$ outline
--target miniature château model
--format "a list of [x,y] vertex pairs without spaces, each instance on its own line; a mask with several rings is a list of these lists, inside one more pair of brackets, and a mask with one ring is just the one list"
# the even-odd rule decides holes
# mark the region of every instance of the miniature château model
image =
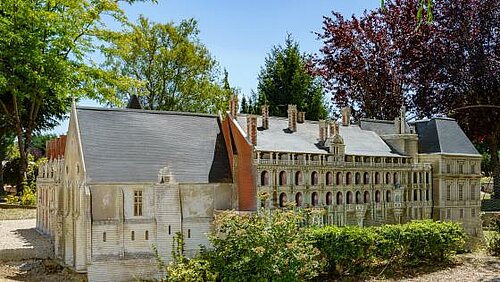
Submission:
[[479,216],[480,156],[454,119],[442,118],[406,123],[404,107],[396,120],[387,121],[363,119],[351,125],[350,109],[342,109],[342,121],[308,121],[305,114],[290,104],[287,118],[270,117],[268,106],[262,106],[262,116],[237,114],[238,102],[236,95],[231,99],[229,112],[223,116],[187,113],[148,111],[139,109],[72,108],[68,134],[47,144],[49,161],[39,169],[37,229],[53,238],[55,257],[77,271],[87,273],[90,281],[121,281],[135,278],[153,278],[158,275],[152,246],[156,248],[165,261],[170,261],[173,236],[179,231],[184,235],[186,251],[192,254],[202,245],[209,245],[206,234],[211,230],[214,213],[220,210],[254,211],[261,207],[272,209],[284,207],[293,202],[298,208],[307,207],[323,211],[314,219],[318,224],[351,225],[367,226],[388,223],[403,223],[415,219],[451,220],[461,222],[469,234],[478,236],[481,231]]

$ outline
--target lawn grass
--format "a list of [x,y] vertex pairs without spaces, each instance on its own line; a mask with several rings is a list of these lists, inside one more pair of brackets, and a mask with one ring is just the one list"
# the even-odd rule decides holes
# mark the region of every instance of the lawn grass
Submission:
[[8,220],[29,219],[36,218],[36,209],[31,209],[15,208],[3,209],[5,208],[0,208],[0,220]]

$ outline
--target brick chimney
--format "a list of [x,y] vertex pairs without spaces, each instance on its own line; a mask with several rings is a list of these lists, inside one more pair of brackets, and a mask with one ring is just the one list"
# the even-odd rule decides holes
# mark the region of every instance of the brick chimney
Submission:
[[269,106],[266,104],[261,107],[262,113],[262,128],[267,129],[269,129]]
[[351,111],[350,107],[343,107],[341,111],[342,111],[342,125],[345,126],[349,126],[350,124]]
[[247,118],[247,133],[250,141],[254,146],[257,145],[257,116],[253,115],[248,115]]
[[297,121],[299,123],[304,123],[305,121],[305,112],[301,111],[302,112],[298,112]]
[[238,96],[236,95],[232,95],[230,99],[230,112],[231,116],[235,119],[237,118],[238,108]]
[[296,105],[293,105],[289,104],[288,107],[288,129],[293,132],[296,132],[297,130],[297,109]]
[[326,121],[324,120],[319,120],[319,140],[324,142],[326,140],[327,136],[327,132]]
[[330,121],[328,122],[329,130],[329,137],[333,137],[334,135],[338,133],[337,130],[336,126],[336,122],[334,121]]

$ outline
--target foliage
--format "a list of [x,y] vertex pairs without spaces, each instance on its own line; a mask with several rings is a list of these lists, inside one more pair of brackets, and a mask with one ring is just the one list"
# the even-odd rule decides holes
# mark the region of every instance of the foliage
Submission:
[[488,250],[489,253],[495,256],[500,256],[500,214],[496,214],[491,220],[490,224],[490,228],[491,228],[486,237],[487,246]]
[[335,104],[342,106],[348,105],[354,108],[354,117],[370,117],[382,119],[392,119],[397,116],[398,110],[403,103],[417,118],[430,117],[434,115],[450,115],[457,119],[470,138],[478,142],[484,142],[491,156],[496,193],[500,198],[500,164],[498,152],[500,148],[500,69],[498,65],[498,27],[500,23],[500,0],[459,0],[451,2],[442,0],[432,2],[432,24],[416,27],[418,13],[421,8],[421,1],[399,0],[386,1],[383,9],[365,13],[359,18],[346,19],[339,13],[334,13],[332,17],[325,17],[323,31],[318,37],[325,43],[321,49],[321,56],[315,58],[315,71],[325,79]]
[[315,248],[304,230],[297,225],[302,221],[302,216],[292,211],[284,211],[280,210],[268,211],[262,210],[258,213],[239,214],[235,212],[223,212],[217,215],[215,221],[215,233],[209,237],[215,251],[207,255],[223,281],[298,281],[312,278],[318,275],[322,269],[324,263],[319,256],[319,251]]
[[188,258],[184,256],[184,240],[182,232],[178,232],[173,236],[172,249],[172,257],[173,259],[167,266],[164,262],[159,254],[157,248],[153,247],[159,270],[166,273],[166,277],[161,280],[163,281],[167,280],[170,281],[216,281],[217,274],[213,272],[213,268],[210,262],[202,257]]
[[308,59],[306,55],[300,53],[299,46],[289,34],[286,39],[284,46],[274,46],[265,60],[265,66],[261,68],[258,79],[259,106],[268,102],[270,114],[276,116],[287,116],[287,104],[296,104],[299,110],[306,112],[306,118],[312,120],[324,119],[327,115],[326,109],[323,99],[324,95],[322,85],[319,80],[308,71]]
[[392,264],[402,266],[415,266],[425,264],[431,264],[437,261],[448,261],[453,254],[463,249],[466,236],[461,226],[451,222],[437,222],[429,220],[415,221],[401,225],[387,225],[367,228],[359,227],[341,227],[329,226],[321,228],[313,228],[310,233],[315,245],[327,259],[330,270],[341,274],[363,272],[380,263],[388,265]]
[[[224,80],[220,81],[217,61],[210,55],[208,50],[200,41],[198,37],[199,32],[197,22],[193,19],[183,20],[177,25],[171,22],[165,24],[152,22],[141,15],[137,24],[129,24],[126,32],[110,32],[111,43],[107,48],[107,61],[106,66],[111,70],[117,71],[122,75],[134,78],[141,84],[137,90],[143,106],[148,109],[161,110],[203,112],[215,113],[219,110],[226,110],[232,92],[227,79],[227,71],[224,72]],[[120,93],[122,98],[126,99],[128,95],[135,92],[130,88]]]
[[[89,54],[100,50],[100,45],[108,40],[104,18],[110,23],[114,20],[125,24],[126,18],[117,1],[111,0],[58,0],[54,1],[40,0],[27,1],[23,0],[2,0],[0,4],[0,74],[0,119],[16,136],[20,153],[20,166],[19,175],[23,177],[28,165],[28,156],[33,134],[44,129],[52,128],[65,114],[71,101],[71,97],[79,97],[83,96],[113,103],[118,102],[114,96],[118,90],[127,89],[133,81],[114,72],[98,68]],[[128,4],[136,1],[126,0]]]
[[38,134],[34,136],[32,142],[30,146],[30,153],[35,156],[35,160],[43,156],[45,156],[46,152],[46,142],[50,140],[56,139],[58,137],[54,134]]
[[372,264],[375,259],[378,237],[374,228],[362,228],[354,226],[341,227],[333,226],[327,226],[325,227],[312,229],[311,234],[315,242],[315,245],[326,258],[330,272],[336,272],[342,274],[362,271],[368,265]]

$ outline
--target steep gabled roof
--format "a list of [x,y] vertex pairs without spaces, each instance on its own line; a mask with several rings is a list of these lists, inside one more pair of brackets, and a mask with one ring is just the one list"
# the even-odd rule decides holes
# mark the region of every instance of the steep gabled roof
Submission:
[[436,153],[459,154],[479,155],[479,154],[471,142],[454,119],[448,118],[440,118],[433,118],[429,120],[424,120],[415,122],[416,131],[419,137],[419,153]]
[[[288,122],[286,118],[273,117],[269,117],[269,129],[264,130],[260,127],[257,133],[257,145],[255,149],[265,151],[292,152],[305,153],[325,153],[326,151],[319,141],[319,127],[318,122],[306,120],[304,123],[297,123],[297,131],[292,133],[287,130]],[[357,125],[341,126],[339,129],[345,145],[345,153],[351,155],[391,156],[402,156],[394,152],[374,131],[363,130]],[[237,120],[241,128],[246,132],[246,116],[240,115]],[[262,124],[262,118],[258,116],[258,125]]]
[[159,170],[165,166],[169,167],[177,182],[205,183],[212,182],[226,182],[231,181],[227,152],[217,116],[198,114],[122,109],[77,108],[77,115],[88,182],[156,182]]

